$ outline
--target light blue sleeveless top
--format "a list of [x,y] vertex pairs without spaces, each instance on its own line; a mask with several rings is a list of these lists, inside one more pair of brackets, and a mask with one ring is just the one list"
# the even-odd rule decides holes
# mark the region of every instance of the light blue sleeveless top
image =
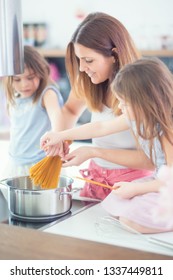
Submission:
[[28,98],[15,98],[15,105],[10,107],[10,136],[9,155],[10,159],[16,163],[16,164],[21,165],[33,164],[41,160],[45,155],[44,151],[40,149],[40,138],[46,131],[51,130],[51,124],[47,113],[45,109],[42,105],[42,99],[45,93],[49,89],[54,90],[58,97],[60,107],[63,105],[63,99],[59,91],[56,86],[52,85],[46,87],[42,93],[38,101],[34,104],[33,101],[34,95]]
[[[165,155],[160,142],[158,138],[156,136],[153,140],[153,146],[152,155],[153,161],[156,167],[156,173],[162,165],[166,165],[166,160]],[[150,151],[149,140],[146,140],[141,137],[137,137],[138,141],[142,149],[148,157],[149,159],[150,157]],[[130,124],[135,135],[137,135],[136,121],[130,121]],[[162,130],[161,132],[160,127],[158,124],[158,131],[161,136],[162,134]],[[142,125],[141,128],[142,130]]]

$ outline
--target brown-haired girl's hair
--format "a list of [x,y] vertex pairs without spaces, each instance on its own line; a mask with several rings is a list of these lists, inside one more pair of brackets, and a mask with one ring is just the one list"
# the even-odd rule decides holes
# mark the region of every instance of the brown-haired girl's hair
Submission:
[[[139,58],[139,55],[128,32],[121,22],[120,22],[115,18],[107,14],[98,12],[89,14],[78,27],[73,36],[67,47],[66,58],[66,68],[70,78],[71,86],[76,95],[80,97],[84,97],[90,108],[95,111],[101,111],[104,103],[107,97],[107,93],[110,83],[117,73],[121,67],[128,63],[132,62],[138,58]],[[74,49],[74,43],[78,43],[88,48],[92,49],[101,54],[107,57],[115,56],[115,62],[116,60],[113,76],[109,78],[111,79],[96,85],[92,83],[89,77],[83,72],[79,72],[79,61],[75,54]]]
[[162,61],[157,58],[142,58],[131,64],[124,66],[119,72],[112,83],[111,87],[114,93],[121,98],[126,102],[129,103],[133,111],[137,129],[137,134],[141,137],[150,141],[150,155],[152,160],[152,142],[154,137],[158,137],[160,141],[160,132],[164,133],[163,134],[172,145],[173,143],[173,139],[170,139],[170,135],[173,131],[173,76],[167,67]]
[[[49,74],[50,76],[50,70],[48,62],[32,47],[30,46],[24,46],[24,67],[30,69],[32,69],[35,74],[40,80],[39,88],[38,89],[34,97],[33,102],[36,102],[44,89],[50,81]],[[5,78],[4,82],[6,94],[7,96],[7,103],[14,103],[14,97],[15,99],[14,93],[15,93],[14,89],[12,85],[13,81],[13,75],[9,77]]]

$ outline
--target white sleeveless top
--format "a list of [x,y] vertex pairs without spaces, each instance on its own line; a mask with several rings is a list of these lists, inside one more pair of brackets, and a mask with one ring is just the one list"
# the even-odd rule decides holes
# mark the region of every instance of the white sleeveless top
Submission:
[[[92,139],[93,146],[101,148],[110,149],[136,149],[135,140],[130,130],[126,130],[128,131],[124,131],[106,136]],[[113,113],[111,109],[105,106],[104,106],[102,112],[96,112],[92,113],[91,121],[93,122],[98,121],[104,121],[109,120],[116,117]],[[95,163],[102,167],[109,169],[118,169],[127,168],[127,167],[112,163],[108,161],[98,158],[94,158]]]

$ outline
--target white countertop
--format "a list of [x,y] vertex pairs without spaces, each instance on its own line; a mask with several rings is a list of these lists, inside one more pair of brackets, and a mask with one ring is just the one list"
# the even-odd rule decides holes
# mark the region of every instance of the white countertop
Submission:
[[[107,217],[108,215],[105,210],[101,207],[100,203],[78,214],[67,219],[48,228],[44,230],[46,232],[68,236],[93,241],[110,244],[135,249],[156,253],[158,253],[173,256],[173,249],[167,248],[150,242],[148,237],[161,235],[163,234],[142,235],[129,232],[120,226],[113,222],[109,221],[104,221],[104,217]],[[172,237],[173,233],[164,233],[168,239]]]

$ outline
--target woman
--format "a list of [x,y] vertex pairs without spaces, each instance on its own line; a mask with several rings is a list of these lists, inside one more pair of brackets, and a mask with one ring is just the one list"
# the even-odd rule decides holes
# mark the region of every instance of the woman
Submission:
[[[92,121],[108,120],[115,117],[121,113],[118,110],[118,100],[117,103],[117,111],[115,116],[111,108],[112,93],[110,87],[111,82],[121,67],[138,59],[139,55],[127,30],[117,19],[106,14],[97,12],[89,14],[79,26],[74,33],[67,47],[66,60],[66,66],[69,76],[72,89],[68,99],[61,112],[62,124],[61,130],[72,127],[76,122],[84,110],[88,107],[92,113]],[[75,157],[81,157],[83,162],[89,158],[93,157],[87,170],[80,170],[84,177],[106,183],[110,185],[119,181],[131,181],[152,173],[146,169],[153,169],[153,165],[143,153],[136,150],[134,139],[128,130],[126,131],[92,140],[94,148],[88,149],[86,154],[85,148],[77,150]],[[103,199],[109,194],[109,190],[87,183],[81,191],[81,196]],[[61,149],[62,147],[53,146],[47,150],[47,155],[51,156],[58,153],[63,156]]]

